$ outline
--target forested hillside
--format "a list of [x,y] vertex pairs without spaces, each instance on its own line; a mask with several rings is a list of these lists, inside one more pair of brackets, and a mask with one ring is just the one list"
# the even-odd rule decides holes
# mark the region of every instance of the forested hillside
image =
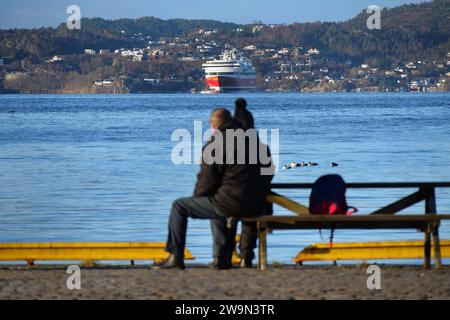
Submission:
[[[34,83],[45,74],[46,83],[52,83],[52,90],[60,90],[68,80],[68,87],[75,91],[82,87],[92,92],[92,82],[98,78],[116,79],[121,91],[157,91],[166,86],[157,87],[142,83],[146,77],[161,83],[176,82],[165,87],[179,90],[200,89],[202,85],[201,65],[205,60],[214,58],[225,49],[233,47],[243,50],[257,68],[258,82],[261,89],[272,90],[312,90],[316,83],[332,82],[331,90],[353,90],[359,87],[376,87],[384,89],[401,90],[408,87],[412,81],[422,81],[425,85],[440,82],[443,88],[448,87],[448,62],[450,58],[450,0],[435,0],[430,2],[406,5],[381,11],[381,30],[369,30],[366,25],[369,15],[364,8],[355,18],[342,22],[295,23],[288,25],[268,25],[261,23],[242,25],[209,20],[192,20],[180,19],[164,20],[153,17],[134,19],[107,20],[100,18],[82,18],[81,30],[69,30],[64,23],[55,28],[0,30],[0,58],[4,59],[6,65],[0,68],[0,86],[8,87],[12,90],[47,91]],[[86,56],[85,49],[107,52],[104,56]],[[321,54],[311,55],[307,52],[313,48]],[[47,63],[55,55],[57,60]],[[360,65],[368,66],[360,71]]]

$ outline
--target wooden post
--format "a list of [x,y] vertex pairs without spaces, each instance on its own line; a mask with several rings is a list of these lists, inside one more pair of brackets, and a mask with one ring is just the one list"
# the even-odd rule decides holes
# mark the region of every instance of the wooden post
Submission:
[[440,247],[439,230],[439,222],[437,222],[433,229],[433,238],[434,254],[435,269],[440,269],[442,265],[441,251]]
[[425,229],[425,234],[424,253],[424,268],[426,269],[430,269],[431,261],[431,245],[430,232],[430,228],[429,224],[428,224]]
[[258,270],[261,270],[261,255],[262,257],[261,250],[261,233],[260,222],[257,222],[258,240],[258,262],[257,266]]
[[[264,225],[263,227],[261,222],[257,222],[258,234],[258,238],[259,242],[258,251],[259,255],[258,260],[258,269],[261,270],[266,270],[267,268],[267,230],[265,226]],[[273,215],[273,203],[267,201],[265,205],[264,211],[264,215]]]
[[434,187],[428,187],[424,189],[423,188],[425,195],[425,214],[436,214],[436,200],[435,191]]
[[259,270],[267,270],[267,231],[266,226],[263,226],[261,222],[258,222],[259,244],[259,255],[258,266]]
[[[442,263],[441,254],[439,235],[439,225],[435,225],[432,230],[433,237],[434,257],[435,268],[437,269],[441,268]],[[426,196],[425,201],[425,214],[437,214],[436,203],[436,198],[434,186],[430,188],[426,188],[425,191]]]

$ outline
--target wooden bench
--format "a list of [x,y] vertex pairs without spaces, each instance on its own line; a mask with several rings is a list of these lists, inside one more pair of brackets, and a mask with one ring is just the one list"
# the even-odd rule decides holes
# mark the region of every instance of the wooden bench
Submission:
[[[369,189],[392,188],[419,188],[415,192],[403,198],[385,206],[369,214],[348,216],[311,216],[307,207],[272,191],[267,198],[267,214],[273,214],[273,204],[279,205],[297,214],[297,216],[274,216],[270,215],[254,218],[248,218],[243,220],[257,223],[259,238],[259,256],[258,267],[262,270],[267,269],[267,233],[273,230],[294,229],[416,229],[424,233],[425,237],[424,246],[424,268],[430,268],[431,262],[431,237],[433,237],[435,268],[441,268],[441,262],[439,232],[440,221],[450,219],[450,215],[436,215],[436,203],[435,188],[450,187],[450,182],[399,182],[397,183],[347,183],[347,188]],[[421,201],[425,201],[425,214],[396,215],[394,214]],[[314,185],[310,183],[281,183],[272,185],[272,189],[311,189]]]
[[267,269],[267,233],[273,230],[308,229],[411,229],[416,229],[425,233],[424,252],[425,259],[424,264],[425,268],[429,268],[431,263],[431,234],[433,234],[435,264],[438,269],[441,265],[440,246],[438,231],[440,221],[444,219],[450,219],[450,215],[400,215],[396,216],[387,214],[387,215],[379,214],[375,216],[365,215],[353,216],[266,216],[256,218],[244,219],[250,222],[256,222],[258,227],[259,245],[259,254],[258,267],[261,271]]

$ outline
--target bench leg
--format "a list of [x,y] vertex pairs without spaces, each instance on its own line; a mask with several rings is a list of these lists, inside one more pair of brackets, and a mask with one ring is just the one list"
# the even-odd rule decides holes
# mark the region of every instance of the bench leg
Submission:
[[259,255],[258,266],[259,270],[267,270],[267,229],[264,227],[259,227],[261,226],[258,227],[259,231]]
[[424,268],[426,269],[430,269],[431,261],[431,240],[429,228],[428,226],[425,231],[425,235],[424,252]]
[[441,257],[441,253],[439,235],[439,231],[438,227],[435,227],[433,233],[434,254],[435,269],[436,268],[437,269],[441,268],[442,264]]

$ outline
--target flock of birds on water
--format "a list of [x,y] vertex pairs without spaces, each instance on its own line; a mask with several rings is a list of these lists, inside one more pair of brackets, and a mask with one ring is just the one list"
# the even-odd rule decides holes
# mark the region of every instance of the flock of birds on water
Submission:
[[[288,164],[283,166],[283,170],[287,170],[298,167],[305,167],[318,166],[319,164],[315,162],[305,162],[303,161],[298,163],[298,162],[293,161]],[[331,162],[331,167],[337,167],[338,165],[337,163],[333,162]]]

